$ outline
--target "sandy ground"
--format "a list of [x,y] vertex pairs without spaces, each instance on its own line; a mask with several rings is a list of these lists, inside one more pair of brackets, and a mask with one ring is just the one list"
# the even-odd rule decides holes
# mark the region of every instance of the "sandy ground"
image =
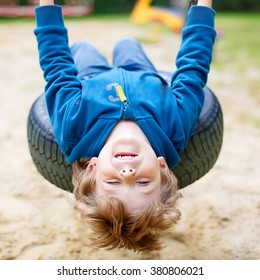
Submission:
[[[223,70],[219,71],[213,68],[209,80],[209,85],[216,93],[222,105],[225,118],[225,131],[223,147],[219,158],[213,169],[200,180],[182,191],[183,197],[179,207],[182,213],[182,219],[177,226],[165,234],[163,241],[165,247],[161,252],[140,254],[122,250],[107,251],[90,247],[87,240],[88,228],[80,220],[79,216],[69,205],[67,201],[68,194],[47,182],[38,174],[28,151],[26,128],[27,117],[31,104],[42,91],[44,83],[39,67],[35,39],[33,34],[34,22],[20,23],[0,24],[0,102],[1,106],[0,131],[0,259],[205,259],[260,259],[260,135],[259,126],[259,103],[250,96],[248,86],[245,82],[245,75],[254,79],[259,75],[259,70],[249,69],[240,75]],[[167,33],[155,39],[157,32],[123,23],[107,22],[105,32],[103,23],[79,21],[77,22],[68,22],[71,42],[88,38],[104,53],[109,56],[116,41],[124,37],[142,37],[148,40],[157,39],[157,43],[147,43],[143,46],[159,70],[171,70],[171,63],[174,59],[180,42],[179,35]]]

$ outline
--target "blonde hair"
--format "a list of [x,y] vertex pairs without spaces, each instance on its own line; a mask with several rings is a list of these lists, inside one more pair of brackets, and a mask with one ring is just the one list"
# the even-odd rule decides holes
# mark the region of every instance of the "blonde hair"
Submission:
[[118,199],[106,196],[98,196],[95,194],[96,176],[95,168],[91,171],[87,171],[88,162],[85,160],[73,163],[73,183],[75,187],[74,191],[75,201],[74,207],[80,212],[82,219],[88,223],[95,234],[91,238],[92,245],[102,248],[112,249],[115,248],[125,248],[136,251],[146,251],[159,250],[163,247],[159,240],[159,234],[177,223],[180,218],[180,212],[176,207],[176,202],[181,195],[177,190],[177,181],[172,172],[161,169],[161,187],[158,197],[142,210],[136,211],[132,213],[126,213],[122,202]]

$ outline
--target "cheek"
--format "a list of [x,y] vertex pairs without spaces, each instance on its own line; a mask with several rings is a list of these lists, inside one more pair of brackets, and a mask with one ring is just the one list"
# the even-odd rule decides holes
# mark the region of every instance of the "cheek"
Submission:
[[146,164],[147,168],[153,169],[154,170],[158,170],[158,169],[160,165],[157,157],[153,154],[150,154],[148,152],[144,159],[144,163]]
[[160,180],[160,169],[158,165],[158,164],[155,163],[150,161],[144,162],[141,167],[142,173],[142,174],[147,176],[153,181],[159,182]]
[[98,156],[98,158],[101,162],[103,161],[107,161],[110,157],[111,159],[111,150],[110,145],[109,147],[107,143],[101,150]]
[[95,191],[96,195],[98,195],[99,196],[104,194],[104,190],[101,183],[97,180],[96,181]]
[[116,177],[116,175],[114,171],[109,164],[105,164],[101,166],[99,166],[97,167],[96,180],[96,182],[100,182],[98,183],[103,184],[108,180],[110,180]]

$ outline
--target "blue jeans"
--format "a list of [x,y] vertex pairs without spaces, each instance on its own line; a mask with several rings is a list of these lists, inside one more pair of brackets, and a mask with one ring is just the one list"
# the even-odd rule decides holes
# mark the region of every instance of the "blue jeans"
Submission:
[[132,39],[125,39],[118,42],[115,47],[113,53],[113,65],[111,66],[103,55],[98,52],[90,43],[86,42],[79,42],[71,46],[71,52],[74,58],[74,62],[78,70],[78,77],[81,79],[91,78],[92,77],[103,72],[111,70],[114,67],[119,67],[129,71],[150,71],[157,72],[155,68],[144,52],[140,44],[136,41]]

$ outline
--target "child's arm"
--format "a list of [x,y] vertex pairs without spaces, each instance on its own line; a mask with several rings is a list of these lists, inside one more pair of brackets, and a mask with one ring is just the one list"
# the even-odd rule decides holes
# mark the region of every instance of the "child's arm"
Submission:
[[36,20],[36,27],[34,31],[37,38],[40,64],[43,71],[46,82],[45,91],[45,95],[47,107],[54,133],[57,141],[64,153],[68,155],[71,149],[75,144],[77,142],[75,138],[80,137],[81,131],[77,130],[78,134],[74,133],[68,133],[68,128],[66,116],[70,110],[70,109],[82,95],[81,81],[77,77],[78,72],[73,59],[68,42],[68,36],[66,26],[65,28],[61,7],[53,4],[54,0],[40,0],[40,7],[35,8]]
[[175,94],[178,106],[179,114],[182,125],[184,141],[180,141],[175,147],[181,152],[182,152],[192,134],[193,129],[201,111],[203,106],[205,95],[203,89],[206,85],[212,57],[213,47],[216,35],[216,32],[214,28],[214,22],[215,12],[210,8],[211,4],[211,0],[198,0],[198,6],[192,6],[189,11],[186,25],[183,29],[182,38],[182,43],[176,59],[176,65],[177,69],[174,73],[172,79],[172,92]]

